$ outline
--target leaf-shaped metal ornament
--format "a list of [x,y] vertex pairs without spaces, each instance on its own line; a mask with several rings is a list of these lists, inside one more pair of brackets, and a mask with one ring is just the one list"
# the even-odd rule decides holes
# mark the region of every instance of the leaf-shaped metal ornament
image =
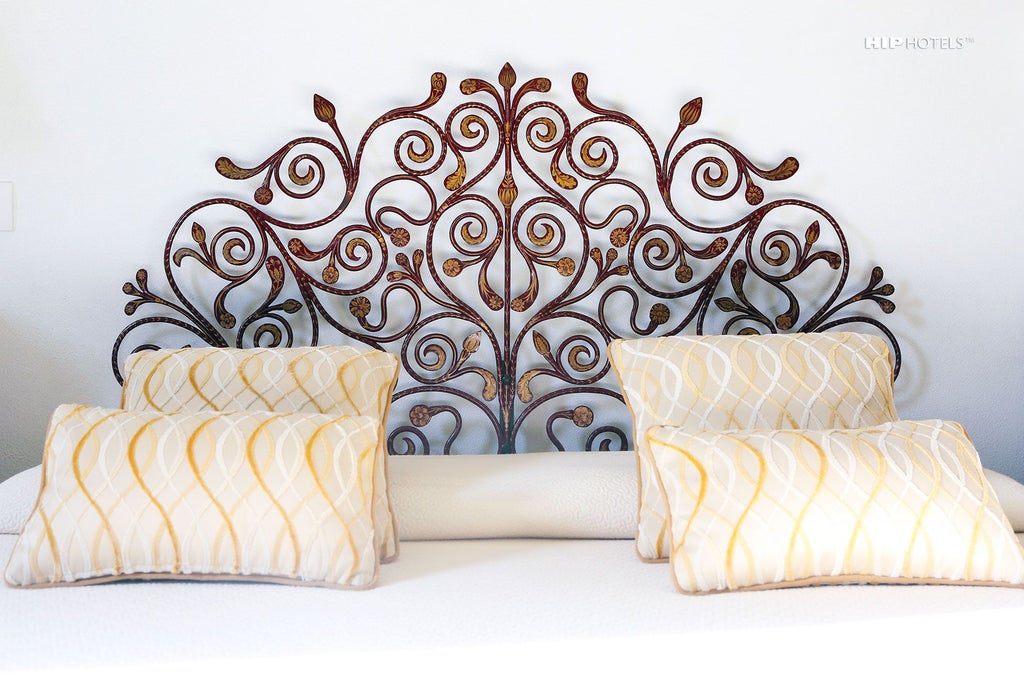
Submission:
[[328,123],[334,120],[336,116],[336,108],[330,101],[318,94],[314,94],[313,103],[313,107],[316,118],[323,122]]

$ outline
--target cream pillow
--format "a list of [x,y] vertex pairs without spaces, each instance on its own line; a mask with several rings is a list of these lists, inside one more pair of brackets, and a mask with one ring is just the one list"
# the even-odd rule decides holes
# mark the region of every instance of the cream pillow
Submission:
[[390,464],[392,495],[397,515],[402,521],[402,541],[493,538],[574,538],[629,539],[634,538],[636,489],[635,458],[631,452],[596,452],[563,452],[521,453],[514,455],[394,456]]
[[657,473],[643,434],[654,425],[672,425],[711,430],[767,428],[852,428],[879,424],[897,419],[893,398],[893,370],[888,345],[878,336],[845,332],[751,336],[684,336],[612,341],[608,357],[620,380],[624,399],[632,414],[639,483],[639,505],[636,547],[641,559],[656,561],[668,558],[668,508],[656,480]]
[[41,489],[37,502],[16,543],[5,572],[6,582],[17,587],[96,583],[129,578],[203,578],[257,580],[365,589],[376,582],[379,555],[373,520],[373,491],[380,426],[373,417],[257,412],[166,414],[63,405],[52,416],[45,446]]
[[843,430],[804,430],[694,431],[676,427],[654,427],[646,433],[671,512],[671,572],[678,588],[687,594],[833,583],[929,583],[1022,586],[1024,582],[1024,552],[985,477],[976,451],[960,424],[944,421],[901,421],[870,428]]
[[276,412],[335,413],[375,417],[382,427],[377,459],[375,514],[382,561],[390,561],[398,555],[398,538],[388,486],[385,428],[399,368],[398,356],[382,351],[341,346],[252,349],[222,348],[187,348],[172,350],[140,351],[129,356],[125,363],[121,408],[131,410],[157,410],[165,412],[213,410],[223,411],[264,410]]

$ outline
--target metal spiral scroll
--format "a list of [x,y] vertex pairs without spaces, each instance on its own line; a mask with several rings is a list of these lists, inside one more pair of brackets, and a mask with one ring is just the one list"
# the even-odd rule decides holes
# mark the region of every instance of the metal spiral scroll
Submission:
[[[544,98],[552,86],[547,78],[534,78],[518,86],[515,71],[506,63],[495,84],[477,78],[462,80],[459,96],[446,91],[447,78],[436,72],[423,103],[391,110],[373,122],[353,148],[341,132],[333,103],[314,95],[314,115],[330,129],[330,139],[300,136],[252,168],[219,158],[215,169],[229,179],[255,182],[251,202],[217,197],[188,208],[172,229],[164,250],[164,294],[152,288],[145,268],[124,286],[129,317],[143,308],[157,311],[131,322],[116,339],[111,357],[116,378],[125,354],[144,348],[197,343],[213,346],[266,347],[354,342],[397,352],[404,366],[391,415],[389,450],[401,454],[479,450],[478,444],[463,445],[470,431],[500,453],[526,449],[624,449],[630,447],[628,418],[604,349],[612,338],[648,335],[822,331],[842,326],[872,328],[890,341],[899,373],[900,348],[892,332],[872,314],[872,304],[891,314],[893,289],[876,266],[861,286],[849,286],[849,250],[841,228],[823,208],[797,199],[766,199],[764,186],[792,177],[799,165],[791,156],[772,168],[761,168],[723,140],[689,135],[702,113],[699,97],[682,106],[676,131],[661,151],[638,121],[591,101],[585,74],[573,76],[575,122],[568,107]],[[384,139],[392,167],[382,174],[363,155]],[[731,218],[697,219],[708,206],[728,206]],[[389,197],[399,188],[407,198],[398,204]],[[459,100],[445,112],[441,101]]]

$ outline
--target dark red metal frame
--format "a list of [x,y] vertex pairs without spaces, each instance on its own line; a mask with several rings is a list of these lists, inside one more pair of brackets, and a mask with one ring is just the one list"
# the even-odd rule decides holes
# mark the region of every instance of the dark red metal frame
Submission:
[[[166,240],[163,266],[170,294],[154,293],[145,268],[123,287],[130,317],[142,306],[159,306],[162,313],[134,320],[118,336],[111,355],[116,378],[125,352],[169,344],[168,327],[210,346],[284,346],[328,343],[327,334],[400,354],[404,371],[394,398],[389,448],[398,453],[458,452],[464,423],[493,430],[485,439],[499,452],[541,448],[529,439],[543,433],[549,448],[627,449],[629,421],[605,354],[606,343],[615,337],[691,333],[771,333],[866,325],[889,339],[899,372],[900,348],[890,329],[862,309],[871,302],[888,314],[896,308],[880,267],[872,268],[867,284],[847,290],[850,268],[847,241],[835,219],[816,204],[789,197],[767,201],[759,181],[784,181],[799,169],[792,156],[765,170],[723,140],[688,135],[702,113],[699,97],[681,107],[677,129],[661,153],[640,124],[623,112],[601,107],[589,99],[587,75],[576,73],[571,85],[583,119],[573,124],[565,107],[542,97],[552,86],[547,78],[533,78],[519,86],[512,66],[504,65],[495,84],[474,77],[461,81],[461,99],[442,116],[447,78],[435,72],[426,101],[387,112],[369,126],[352,153],[339,127],[333,103],[314,95],[314,116],[329,127],[334,138],[298,137],[252,168],[222,157],[215,162],[218,173],[233,180],[261,179],[250,202],[216,197],[189,207]],[[342,190],[325,215],[304,222],[270,210],[278,198],[300,204],[330,192],[332,178]],[[686,200],[743,207],[735,218],[704,224],[682,209]],[[381,176],[364,169],[367,147],[394,133],[392,168]],[[383,197],[398,186],[417,196],[399,204]],[[232,211],[243,219],[200,216],[215,209]],[[629,146],[641,153],[627,165],[619,152]],[[213,289],[196,283],[212,275]]]

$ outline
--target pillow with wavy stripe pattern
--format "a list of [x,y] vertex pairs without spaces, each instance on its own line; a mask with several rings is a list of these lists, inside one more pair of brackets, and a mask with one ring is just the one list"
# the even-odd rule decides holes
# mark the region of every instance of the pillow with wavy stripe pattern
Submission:
[[398,556],[398,540],[389,493],[385,436],[384,431],[399,367],[398,356],[382,351],[341,346],[240,349],[234,348],[191,348],[142,351],[130,355],[125,362],[121,408],[132,410],[157,410],[165,412],[214,410],[221,411],[263,410],[275,412],[335,413],[368,416],[378,419],[381,425],[376,486],[375,514],[382,561],[390,561]]
[[845,332],[773,334],[758,336],[686,336],[612,341],[608,357],[620,380],[625,401],[632,413],[639,479],[639,505],[636,548],[641,559],[660,562],[668,558],[668,509],[656,479],[657,472],[643,434],[654,425],[671,425],[710,430],[768,428],[852,428],[875,425],[897,419],[893,398],[893,367],[888,345],[878,336]]
[[5,572],[6,582],[17,587],[85,584],[132,578],[235,579],[320,585],[341,588],[367,588],[376,582],[379,553],[373,520],[373,497],[380,424],[372,417],[266,412],[168,413],[115,410],[64,404],[52,416],[45,446],[42,483],[37,502],[18,539]]
[[1020,586],[1024,583],[1024,553],[983,472],[976,450],[959,423],[935,420],[895,422],[871,428],[844,430],[802,430],[692,431],[676,427],[654,427],[646,433],[669,506],[671,521],[671,572],[678,588],[687,594],[833,583],[925,583]]

